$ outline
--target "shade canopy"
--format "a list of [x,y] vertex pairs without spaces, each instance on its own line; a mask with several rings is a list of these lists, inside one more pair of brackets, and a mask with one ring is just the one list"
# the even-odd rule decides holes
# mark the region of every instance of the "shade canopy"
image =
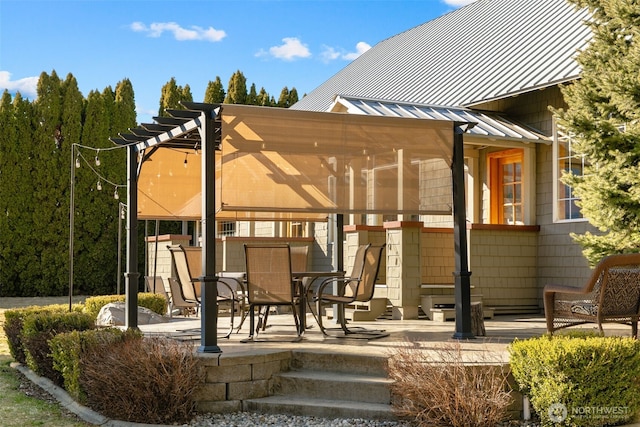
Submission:
[[[451,167],[454,121],[444,121],[313,112],[276,108],[226,104],[217,112],[221,129],[220,148],[216,153],[216,220],[324,220],[329,213],[450,215],[452,203]],[[196,143],[191,147],[157,144],[141,165],[138,180],[138,217],[142,219],[201,219],[202,213],[200,146]]]

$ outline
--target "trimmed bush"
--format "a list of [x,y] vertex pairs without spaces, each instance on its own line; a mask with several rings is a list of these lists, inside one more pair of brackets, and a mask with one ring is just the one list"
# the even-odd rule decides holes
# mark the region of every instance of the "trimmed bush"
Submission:
[[464,363],[460,344],[445,344],[438,348],[426,350],[422,348],[418,344],[401,346],[394,350],[389,359],[389,376],[393,381],[391,386],[393,411],[400,418],[405,419],[417,426],[494,427],[507,418],[508,407],[512,401],[507,380],[508,372],[498,360],[492,360],[488,352],[483,354],[485,358],[480,365],[470,366]]
[[62,374],[64,389],[77,401],[82,403],[86,401],[86,395],[80,387],[80,369],[82,356],[96,348],[101,349],[114,343],[129,340],[142,340],[142,332],[131,330],[124,331],[117,328],[106,328],[94,330],[75,331],[59,334],[52,338],[49,343],[51,350],[53,361],[53,368]]
[[[15,361],[26,364],[26,358],[22,343],[23,339],[22,335],[24,318],[32,314],[44,312],[68,312],[70,306],[62,304],[42,306],[32,306],[23,308],[6,310],[4,314],[5,316],[5,322],[3,328],[7,339],[10,352]],[[81,312],[84,306],[80,304],[75,304],[71,306],[74,312]]]
[[195,392],[204,382],[204,370],[197,358],[191,345],[166,338],[145,338],[140,341],[127,340],[103,346],[97,346],[81,355],[80,386],[85,393],[88,406],[110,418],[126,421],[153,424],[180,424],[188,422],[192,417],[195,406]]
[[60,387],[63,383],[63,379],[61,374],[53,368],[53,361],[49,344],[49,340],[59,333],[67,332],[75,330],[85,330],[95,328],[95,322],[93,317],[85,313],[73,312],[67,312],[46,311],[30,314],[23,319],[22,344],[25,354],[26,362],[30,369],[40,375],[48,378]]
[[[92,315],[94,319],[96,319],[102,307],[110,303],[117,302],[125,302],[127,296],[123,295],[107,295],[103,296],[97,296],[86,298],[84,306],[84,311]],[[138,293],[138,306],[147,308],[156,313],[163,316],[166,312],[167,303],[163,295],[149,293]]]
[[509,346],[512,372],[519,388],[529,398],[543,425],[550,426],[596,426],[621,424],[635,419],[640,412],[640,341],[630,338],[575,335],[546,336],[514,342]]

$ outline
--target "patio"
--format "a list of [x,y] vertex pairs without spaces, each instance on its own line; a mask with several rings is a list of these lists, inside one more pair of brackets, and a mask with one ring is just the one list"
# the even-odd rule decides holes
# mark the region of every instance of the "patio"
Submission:
[[[357,417],[373,419],[394,419],[388,399],[371,404],[369,394],[375,395],[380,383],[388,383],[387,364],[394,351],[411,342],[423,349],[432,360],[439,360],[442,354],[441,350],[460,348],[463,362],[488,366],[501,366],[508,371],[509,360],[508,345],[515,340],[541,336],[546,332],[544,315],[501,315],[485,320],[486,336],[463,340],[454,337],[455,322],[437,322],[422,318],[414,320],[392,320],[383,318],[370,322],[352,322],[352,326],[384,329],[391,334],[384,338],[369,340],[324,337],[312,317],[308,315],[308,324],[313,326],[305,332],[303,341],[291,342],[295,333],[290,314],[269,314],[269,327],[257,336],[264,341],[245,343],[239,342],[248,335],[248,322],[228,339],[219,338],[220,353],[198,353],[207,372],[206,383],[196,397],[198,411],[215,413],[249,411],[332,417]],[[170,322],[139,326],[146,336],[166,336],[190,343],[196,348],[200,345],[200,318],[175,317]],[[513,401],[509,408],[512,420],[522,418],[523,401],[520,393],[514,390]],[[604,330],[607,335],[630,336],[630,328],[607,323]],[[228,317],[219,317],[219,330],[223,331],[228,324]],[[328,400],[327,396],[332,396],[337,393],[348,396],[339,401]],[[306,383],[286,387],[281,384],[306,379]],[[585,325],[581,328],[596,330],[595,325]]]
[[[338,338],[327,338],[322,335],[311,314],[307,314],[307,325],[311,327],[305,332],[303,340],[299,342],[287,342],[296,337],[290,314],[270,314],[268,328],[258,334],[258,339],[265,340],[253,343],[240,343],[248,334],[248,321],[246,321],[239,333],[233,333],[228,340],[220,337],[219,342],[222,358],[239,355],[262,354],[266,350],[317,350],[321,352],[347,353],[354,352],[371,355],[386,356],[395,348],[402,345],[408,341],[415,342],[425,349],[435,349],[447,342],[459,343],[464,351],[469,350],[468,357],[470,362],[479,361],[473,357],[481,350],[487,350],[499,357],[500,362],[508,362],[507,346],[515,339],[523,339],[540,336],[546,333],[544,314],[532,315],[501,315],[484,321],[487,335],[465,340],[454,339],[455,325],[454,321],[436,322],[423,318],[412,320],[393,320],[381,318],[375,321],[365,321],[351,322],[351,326],[362,326],[366,328],[384,329],[391,334],[387,337],[370,340]],[[199,344],[201,319],[197,317],[174,316],[169,322],[138,326],[145,335],[154,336],[166,336]],[[629,336],[629,327],[607,324],[604,328],[607,334]],[[222,315],[219,319],[218,331],[225,331],[228,326],[229,318]],[[597,330],[596,325],[586,325],[582,327]]]

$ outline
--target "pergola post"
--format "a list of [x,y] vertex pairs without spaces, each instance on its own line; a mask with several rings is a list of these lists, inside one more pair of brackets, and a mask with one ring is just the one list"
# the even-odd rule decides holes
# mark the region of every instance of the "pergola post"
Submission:
[[139,276],[138,267],[138,239],[137,216],[138,207],[137,204],[137,163],[138,155],[135,144],[132,144],[127,147],[127,215],[126,232],[127,244],[126,251],[125,296],[126,303],[125,316],[125,326],[129,329],[138,329],[138,280]]
[[202,198],[202,220],[201,229],[203,238],[202,243],[202,274],[200,278],[201,288],[201,344],[198,351],[209,353],[222,353],[217,343],[217,282],[218,278],[215,273],[215,249],[216,245],[215,238],[215,162],[216,142],[215,121],[211,116],[216,114],[214,110],[202,112],[200,128],[202,156],[201,190]]
[[455,282],[455,332],[452,338],[459,339],[466,339],[475,338],[471,328],[471,294],[470,277],[471,273],[468,269],[468,254],[465,200],[465,191],[463,130],[458,123],[454,128],[452,169],[454,233],[455,257],[454,270]]

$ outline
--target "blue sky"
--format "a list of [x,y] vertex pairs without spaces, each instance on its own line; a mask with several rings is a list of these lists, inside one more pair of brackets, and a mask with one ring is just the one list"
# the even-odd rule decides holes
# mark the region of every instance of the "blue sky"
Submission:
[[225,88],[236,69],[242,71],[249,85],[254,82],[258,90],[262,87],[277,99],[283,87],[296,88],[300,96],[309,92],[340,70],[361,53],[378,42],[472,2],[468,0],[175,0],[0,0],[0,91],[18,92],[30,99],[35,99],[38,75],[55,70],[62,80],[72,72],[85,98],[91,90],[101,91],[108,86],[113,87],[124,78],[130,79],[133,85],[139,122],[151,122],[158,111],[161,87],[174,76],[178,85],[189,85],[195,101],[203,101],[206,85],[219,75]]

